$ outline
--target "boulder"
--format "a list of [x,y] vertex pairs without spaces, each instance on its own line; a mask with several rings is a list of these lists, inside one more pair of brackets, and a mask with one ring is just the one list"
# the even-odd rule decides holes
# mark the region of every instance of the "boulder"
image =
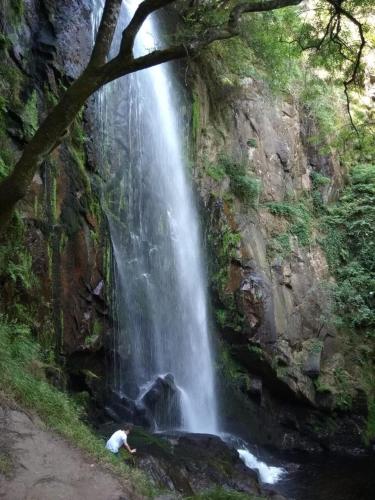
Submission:
[[180,391],[174,382],[174,378],[172,374],[166,374],[168,375],[158,376],[139,401],[141,407],[146,408],[154,420],[155,425],[159,428],[178,428],[181,424]]

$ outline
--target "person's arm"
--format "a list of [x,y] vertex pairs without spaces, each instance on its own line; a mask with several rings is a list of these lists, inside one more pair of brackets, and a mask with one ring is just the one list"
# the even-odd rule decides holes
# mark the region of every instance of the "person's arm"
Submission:
[[131,449],[129,445],[127,443],[127,442],[122,445],[132,454],[136,452],[136,449]]

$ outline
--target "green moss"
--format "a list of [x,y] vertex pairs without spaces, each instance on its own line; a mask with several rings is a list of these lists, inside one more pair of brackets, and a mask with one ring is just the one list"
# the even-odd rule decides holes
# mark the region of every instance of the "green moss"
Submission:
[[261,181],[249,172],[245,163],[241,162],[237,162],[227,157],[222,156],[219,161],[220,166],[228,176],[230,180],[230,187],[235,196],[240,199],[245,206],[250,207],[256,207],[259,201],[259,197],[261,190]]
[[348,372],[339,367],[334,370],[335,384],[337,391],[335,395],[335,403],[337,408],[341,410],[347,410],[351,408],[352,404],[352,396],[351,392],[352,384]]
[[37,94],[35,90],[34,90],[29,98],[26,103],[22,112],[23,126],[26,140],[30,140],[36,131],[38,127],[38,117],[37,98]]
[[318,393],[332,393],[333,391],[331,387],[326,383],[321,380],[321,377],[318,377],[318,378],[314,380],[314,384],[315,388]]
[[284,258],[290,255],[291,250],[290,237],[290,233],[283,233],[272,237],[267,240],[267,249],[266,251],[268,259],[272,260],[276,256]]
[[38,282],[32,268],[32,257],[28,250],[24,245],[24,234],[25,230],[23,221],[16,211],[7,235],[9,239],[0,246],[0,275],[6,280],[10,280],[15,286],[23,290],[29,291],[36,287]]
[[152,447],[153,451],[158,451],[162,455],[166,454],[170,455],[173,451],[173,447],[171,443],[167,440],[160,437],[154,434],[149,433],[144,429],[140,427],[134,427],[131,435],[133,447],[138,447],[143,450],[147,450],[147,449]]
[[224,178],[226,174],[224,167],[220,164],[210,164],[206,166],[205,170],[208,176],[209,176],[216,181],[219,182],[224,179]]
[[229,226],[223,223],[219,231],[209,235],[209,241],[214,249],[214,255],[215,261],[213,262],[214,270],[211,275],[212,282],[215,288],[220,292],[225,293],[226,286],[228,278],[229,265],[231,261],[231,259],[235,257],[241,240],[240,234],[231,230]]
[[25,7],[24,4],[24,0],[10,0],[10,11],[9,13],[11,17],[11,22],[13,25],[17,25],[23,19]]
[[2,52],[6,52],[10,47],[11,46],[11,42],[8,36],[2,33],[0,33],[0,53]]
[[[265,205],[272,214],[284,218],[288,221],[288,234],[297,237],[298,241],[301,246],[307,246],[311,244],[311,240],[312,222],[313,222],[311,213],[307,205],[302,200],[297,202],[270,202]],[[283,235],[284,240],[282,242],[279,238],[279,243],[283,246],[283,250],[287,250],[286,237]]]
[[10,170],[8,166],[3,160],[0,155],[0,179],[7,176],[9,174]]
[[21,110],[23,105],[20,99],[21,90],[25,82],[24,76],[20,70],[15,66],[9,58],[6,58],[6,62],[0,65],[0,94],[6,102],[6,105],[18,110]]
[[247,145],[248,147],[255,148],[257,147],[257,140],[254,138],[250,138],[249,140],[248,138]]
[[220,353],[217,362],[217,367],[221,375],[221,378],[224,382],[226,384],[237,390],[246,392],[250,387],[250,378],[248,374],[235,362],[227,348],[222,345],[220,349]]
[[193,93],[192,106],[192,135],[194,142],[195,140],[196,142],[199,137],[201,124],[201,115],[199,97],[196,93]]
[[3,450],[1,451],[0,452],[0,475],[2,475],[6,477],[10,476],[12,472],[14,467],[12,459],[10,455]]

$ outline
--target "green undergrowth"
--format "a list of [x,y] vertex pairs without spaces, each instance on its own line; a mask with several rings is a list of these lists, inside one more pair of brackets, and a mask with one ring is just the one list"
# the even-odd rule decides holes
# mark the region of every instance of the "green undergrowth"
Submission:
[[221,156],[216,165],[209,165],[207,173],[216,180],[221,180],[226,174],[230,180],[230,188],[232,192],[242,203],[246,207],[255,207],[258,205],[261,188],[261,182],[254,174],[250,172],[245,162],[237,161],[226,156]]
[[261,500],[266,497],[261,497],[256,495],[252,495],[222,488],[215,488],[187,498],[187,500]]
[[17,401],[23,407],[36,412],[49,429],[56,431],[89,454],[98,461],[137,485],[139,492],[149,496],[153,493],[145,477],[138,469],[131,468],[119,458],[105,450],[104,441],[96,436],[90,428],[81,421],[82,409],[65,393],[50,385],[39,372],[35,370],[35,366],[43,362],[43,357],[39,346],[32,337],[29,326],[14,321],[10,321],[3,314],[0,318],[0,391],[6,396]]
[[15,287],[24,291],[31,291],[37,284],[37,279],[32,268],[32,256],[24,244],[25,232],[25,226],[19,212],[15,212],[11,226],[8,230],[5,240],[1,242],[0,249],[0,278],[11,283]]
[[312,242],[312,230],[314,222],[314,216],[311,207],[311,200],[306,199],[302,199],[297,201],[269,202],[264,205],[271,214],[284,219],[287,223],[286,230],[277,234],[273,234],[269,239],[267,243],[267,256],[272,259],[276,256],[285,257],[289,256],[292,250],[291,237],[295,237],[301,247],[309,246]]
[[2,475],[6,477],[10,476],[14,466],[13,463],[11,456],[3,450],[1,450],[0,453],[0,475]]
[[244,392],[248,391],[250,388],[250,379],[249,374],[236,363],[233,358],[228,349],[223,345],[221,345],[220,352],[217,362],[217,368],[225,384],[229,385],[237,390]]
[[240,245],[241,239],[240,234],[230,228],[229,225],[223,222],[220,227],[215,230],[210,232],[208,239],[209,244],[213,249],[213,256],[211,260],[212,268],[212,282],[215,288],[220,292],[224,292],[227,283],[229,266],[232,259],[236,257],[238,246]]
[[375,338],[375,193],[375,165],[369,164],[362,164],[352,168],[350,172],[349,183],[344,189],[338,201],[329,207],[324,218],[324,225],[325,237],[322,242],[331,272],[336,277],[336,283],[332,288],[335,297],[337,318],[340,322],[339,326],[360,331],[368,337]]

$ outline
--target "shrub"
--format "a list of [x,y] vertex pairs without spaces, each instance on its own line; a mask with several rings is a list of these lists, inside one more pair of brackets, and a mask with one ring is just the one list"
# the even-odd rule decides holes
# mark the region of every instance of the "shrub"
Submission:
[[331,271],[336,278],[336,285],[334,289],[337,313],[342,326],[364,329],[367,335],[373,335],[373,329],[375,325],[374,307],[375,303],[375,165],[358,165],[350,171],[350,181],[337,202],[328,209],[324,221],[325,236],[323,243]]
[[234,161],[226,157],[222,156],[219,162],[223,169],[230,179],[230,186],[235,196],[241,200],[248,207],[254,207],[258,204],[261,187],[260,180],[248,172],[245,163]]

